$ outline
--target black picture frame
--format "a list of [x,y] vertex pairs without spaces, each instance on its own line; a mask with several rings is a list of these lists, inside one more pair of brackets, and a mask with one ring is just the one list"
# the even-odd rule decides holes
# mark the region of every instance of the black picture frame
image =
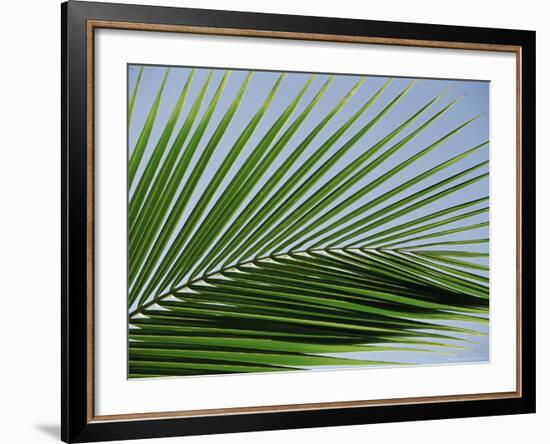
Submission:
[[[62,102],[62,162],[61,166],[62,218],[62,326],[61,439],[66,442],[84,442],[313,427],[529,413],[535,412],[535,102],[535,32],[528,31],[314,17],[100,3],[70,1],[61,5]],[[302,410],[241,413],[224,415],[116,420],[97,420],[90,416],[89,376],[93,370],[88,359],[90,336],[93,332],[93,316],[90,311],[87,296],[90,290],[89,255],[89,183],[87,173],[90,165],[87,151],[90,135],[88,131],[87,81],[89,74],[87,40],[90,20],[98,21],[253,30],[271,33],[292,33],[433,42],[449,48],[456,42],[486,45],[510,45],[518,48],[521,60],[518,73],[521,79],[519,119],[521,123],[520,178],[521,245],[519,261],[521,272],[520,290],[521,295],[519,339],[521,392],[518,396],[489,399],[447,400],[368,406],[340,407]]]

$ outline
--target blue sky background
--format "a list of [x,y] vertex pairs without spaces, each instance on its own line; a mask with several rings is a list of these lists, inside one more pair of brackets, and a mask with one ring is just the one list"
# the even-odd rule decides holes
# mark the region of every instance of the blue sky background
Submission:
[[[363,199],[357,205],[400,184],[419,173],[489,139],[488,109],[489,97],[489,82],[476,81],[437,80],[422,79],[418,82],[400,104],[392,110],[332,168],[332,173],[319,183],[319,187],[354,159],[439,93],[451,88],[435,107],[405,131],[407,135],[456,97],[466,96],[444,116],[376,170],[371,177],[377,177],[444,135],[455,127],[478,114],[487,113],[444,144],[383,184]],[[221,142],[211,161],[187,210],[187,214],[237,138],[246,124],[261,104],[278,78],[279,72],[254,72],[254,74],[239,110]],[[227,184],[267,129],[303,86],[311,74],[289,73],[265,117],[260,124],[220,189]],[[325,128],[287,175],[288,178],[318,146],[368,100],[388,78],[370,76],[344,108]],[[147,67],[144,72],[129,134],[130,153],[134,146],[165,71],[164,67]],[[168,78],[166,89],[145,156],[150,154],[186,80],[190,70],[186,68],[173,68]],[[358,120],[324,158],[328,158],[353,134],[374,116],[412,80],[407,78],[396,78],[379,101]],[[485,179],[461,191],[420,209],[414,213],[417,218],[444,206],[456,204],[487,195],[489,190],[489,180]],[[220,120],[248,71],[233,71],[224,94],[197,151],[199,154],[215,128],[214,124]],[[313,127],[324,117],[324,113],[313,111],[257,187],[263,184]],[[327,113],[358,80],[360,76],[340,75],[335,80],[318,107]],[[489,148],[485,148],[450,168],[447,172],[439,173],[415,186],[411,191],[419,190],[454,173],[488,159]],[[173,137],[181,124],[210,70],[197,70],[195,81]],[[294,114],[299,113],[326,81],[327,75],[318,75]],[[225,71],[217,69],[205,100],[207,104]],[[454,239],[489,236],[485,230],[454,235]],[[140,67],[129,66],[130,91]],[[348,191],[341,200],[363,186],[365,182],[360,182]],[[472,223],[483,220],[483,215],[471,219]],[[404,222],[407,218],[395,219],[395,225]],[[470,176],[485,172],[481,169]],[[307,193],[306,199],[316,188]],[[398,195],[392,201],[404,196]]]
[[[439,102],[405,131],[379,151],[376,157],[407,135],[457,97],[465,97],[434,124],[343,195],[333,206],[374,179],[435,141],[474,116],[483,115],[451,139],[374,190],[351,207],[349,211],[407,180],[489,139],[489,82],[481,81],[420,79],[404,99],[379,122],[332,168],[330,173],[305,195],[304,200],[343,168],[437,95],[448,90]],[[205,187],[243,129],[267,96],[279,76],[278,72],[255,71],[240,107],[213,156],[179,224],[184,222]],[[323,98],[257,185],[258,189],[267,181],[277,168],[315,126],[346,94],[362,76],[338,74]],[[210,207],[266,131],[303,86],[311,74],[299,73],[288,73],[272,104],[212,201]],[[347,120],[385,83],[388,78],[367,76],[367,80],[344,107],[321,132],[285,177],[289,177],[327,138]],[[141,81],[140,90],[128,136],[128,149],[131,154],[165,72],[166,67],[146,66]],[[189,75],[191,68],[173,67],[168,77],[159,112],[142,164],[148,158]],[[489,180],[485,179],[405,216],[398,218],[379,228],[381,230],[436,211],[440,209],[489,195]],[[320,165],[342,146],[352,135],[381,111],[412,79],[396,78],[380,98],[346,133],[329,151],[316,167]],[[186,174],[188,176],[210,136],[240,87],[248,71],[233,70],[224,93]],[[391,199],[388,204],[489,158],[488,146],[443,172],[438,173]],[[198,69],[169,146],[174,139],[210,70]],[[459,356],[459,362],[488,360],[487,337],[475,337],[480,346]],[[298,115],[324,84],[328,75],[318,73],[293,115]],[[453,240],[489,237],[488,227],[452,235],[448,239]],[[216,69],[201,110],[202,115],[224,73],[224,69]],[[140,65],[128,65],[128,95],[132,90],[139,71]],[[421,363],[436,363],[442,357],[435,356],[416,356]],[[467,218],[468,224],[487,221],[487,214]],[[469,251],[487,251],[487,243],[464,247]],[[463,180],[488,171],[487,166],[467,176]],[[460,221],[440,229],[455,228],[466,222]],[[485,202],[468,209],[468,211],[487,206]],[[243,209],[253,195],[242,204]],[[477,261],[488,263],[486,258]],[[366,214],[380,209],[376,207]],[[139,179],[140,169],[135,179]]]

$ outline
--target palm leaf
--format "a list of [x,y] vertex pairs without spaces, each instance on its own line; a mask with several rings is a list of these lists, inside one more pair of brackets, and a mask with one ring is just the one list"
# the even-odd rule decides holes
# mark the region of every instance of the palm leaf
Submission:
[[139,71],[139,73],[134,86],[133,88],[133,92],[131,94],[128,105],[128,125],[131,125],[133,113],[135,106],[136,99],[139,88],[139,84],[140,84],[143,73],[144,67],[142,66]]
[[[135,146],[129,152],[129,377],[173,376],[294,370],[340,366],[403,365],[416,353],[454,356],[483,336],[489,308],[487,195],[470,193],[487,179],[486,140],[466,141],[460,136],[484,117],[479,112],[458,120],[455,112],[463,103],[462,97],[446,100],[447,88],[430,96],[415,93],[416,80],[400,87],[398,81],[357,78],[347,88],[337,87],[338,76],[280,75],[266,83],[264,74],[173,69],[174,76],[166,72],[149,109]],[[156,120],[163,105],[163,94],[169,81],[178,82],[180,92],[162,124]],[[150,68],[140,70],[129,100],[129,124],[136,103],[147,103],[140,96]],[[437,163],[430,160],[435,152],[440,152]]]

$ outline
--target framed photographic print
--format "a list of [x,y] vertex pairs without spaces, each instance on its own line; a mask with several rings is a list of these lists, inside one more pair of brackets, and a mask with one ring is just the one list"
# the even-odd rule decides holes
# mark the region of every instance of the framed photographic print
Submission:
[[535,33],[523,31],[69,1],[62,5],[62,231],[62,440],[77,442],[523,413],[535,411]]

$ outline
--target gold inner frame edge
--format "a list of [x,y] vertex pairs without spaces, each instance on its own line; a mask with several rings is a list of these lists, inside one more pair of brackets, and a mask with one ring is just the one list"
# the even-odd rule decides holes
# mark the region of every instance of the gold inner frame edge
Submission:
[[[87,196],[87,398],[87,423],[170,418],[179,418],[302,411],[413,404],[518,398],[522,396],[522,369],[521,272],[521,231],[522,223],[521,204],[522,192],[521,188],[522,118],[521,100],[522,96],[522,46],[477,43],[356,36],[242,29],[124,22],[120,21],[87,20],[87,33],[87,125],[86,129],[87,139]],[[244,407],[238,407],[162,412],[149,412],[95,416],[94,411],[94,221],[94,36],[95,29],[111,29],[141,31],[187,33],[193,34],[317,41],[450,49],[514,53],[516,57],[516,390],[512,392],[480,393],[458,395],[414,397],[373,400],[347,401]]]

